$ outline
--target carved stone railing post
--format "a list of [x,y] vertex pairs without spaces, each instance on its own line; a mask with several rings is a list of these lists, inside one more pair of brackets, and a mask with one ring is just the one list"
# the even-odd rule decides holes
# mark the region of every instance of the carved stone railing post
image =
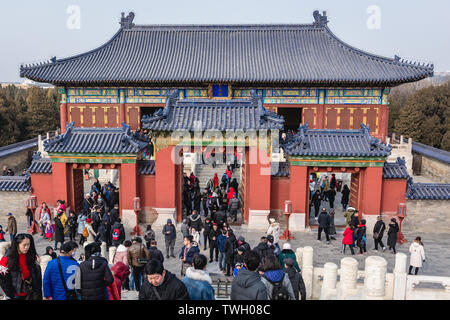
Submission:
[[383,257],[377,256],[368,256],[365,261],[365,268],[364,291],[364,295],[366,299],[373,300],[382,300],[385,296],[386,283],[387,261]]
[[407,263],[407,254],[397,252],[395,259],[394,277],[393,292],[393,300],[405,300],[406,296],[407,275],[406,271]]
[[353,295],[357,294],[357,288],[356,283],[357,285],[358,269],[358,261],[354,258],[350,257],[346,257],[341,259],[340,280],[340,290],[339,299],[344,300]]
[[309,246],[303,248],[303,264],[302,275],[304,280],[305,286],[306,287],[307,299],[311,299],[312,295],[313,287],[313,248]]
[[304,248],[300,247],[296,249],[296,256],[297,262],[301,270],[303,270],[303,249]]
[[336,286],[337,282],[338,266],[334,263],[329,262],[324,264],[324,270],[323,279],[320,297],[320,300],[333,300],[337,298],[337,291]]

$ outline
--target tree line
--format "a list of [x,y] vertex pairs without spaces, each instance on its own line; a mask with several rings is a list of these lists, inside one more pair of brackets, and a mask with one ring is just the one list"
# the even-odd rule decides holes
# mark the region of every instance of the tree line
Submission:
[[61,97],[56,88],[52,88],[46,89],[34,86],[26,89],[11,85],[0,89],[0,146],[3,146],[34,138],[41,134],[56,130],[59,126],[60,118],[59,105]]
[[435,85],[431,81],[423,80],[418,82],[409,84],[402,85],[391,90],[391,94],[388,97],[389,109],[389,125],[388,129],[389,133],[394,133],[403,135],[408,138],[410,137],[415,141],[438,148],[445,150],[450,151],[450,81]]

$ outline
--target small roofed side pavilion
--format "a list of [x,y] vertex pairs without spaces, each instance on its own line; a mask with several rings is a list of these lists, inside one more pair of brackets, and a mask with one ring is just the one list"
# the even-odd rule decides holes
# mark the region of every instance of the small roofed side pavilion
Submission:
[[[376,216],[381,214],[382,208],[383,171],[386,159],[390,155],[391,146],[382,143],[370,135],[370,128],[361,123],[361,130],[342,130],[310,129],[309,130],[307,124],[299,127],[299,132],[295,135],[287,137],[281,145],[289,159],[290,169],[290,198],[292,202],[292,214],[290,218],[290,227],[294,230],[302,230],[309,225],[310,197],[309,183],[311,174],[315,172],[339,172],[351,174],[351,192],[349,205],[358,209],[366,219],[375,220]],[[404,197],[405,190],[399,191]]]

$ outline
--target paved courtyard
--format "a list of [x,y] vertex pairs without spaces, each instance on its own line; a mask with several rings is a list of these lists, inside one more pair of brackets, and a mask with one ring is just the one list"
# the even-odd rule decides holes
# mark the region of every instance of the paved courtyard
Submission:
[[[404,233],[409,242],[398,246],[396,251],[405,253],[409,256],[409,245],[416,236],[421,236],[425,246],[426,262],[418,274],[424,275],[443,276],[450,277],[450,234],[423,233]],[[291,241],[291,245],[294,250],[299,247],[310,246],[314,248],[314,266],[321,267],[327,262],[333,262],[340,266],[340,260],[345,256],[341,252],[342,231],[338,231],[337,239],[327,246],[323,233],[321,243],[317,243],[317,230],[301,232],[294,233],[296,239]],[[363,271],[365,258],[369,255],[378,255],[384,257],[388,262],[388,272],[392,272],[394,267],[395,259],[395,255],[386,250],[385,252],[372,252],[373,244],[372,239],[368,239],[368,253],[354,256],[359,262],[359,269]],[[249,230],[245,225],[232,227],[237,237],[243,235],[252,248],[256,246],[264,232],[260,231]],[[168,259],[165,258],[164,267],[168,270],[178,275],[180,274],[180,260],[172,258]],[[53,247],[55,242],[49,242],[38,235],[34,235],[38,254],[41,255],[45,253],[45,248],[49,245]],[[158,247],[165,255],[164,238],[161,227],[155,229]],[[176,241],[175,252],[177,257],[182,247],[183,242],[179,224],[177,228],[178,232]],[[217,261],[209,264],[207,270],[211,273],[220,274]],[[123,299],[137,299],[137,294],[134,290],[130,292],[125,293]],[[19,232],[24,232],[27,226],[18,224],[18,228]],[[204,252],[202,243],[201,248],[201,253],[205,254],[209,260],[209,248]],[[347,248],[346,256],[351,256],[350,252]],[[382,242],[386,243],[386,234]],[[280,247],[285,242],[280,241]],[[146,226],[141,225],[142,229]],[[79,251],[76,256],[78,259]]]

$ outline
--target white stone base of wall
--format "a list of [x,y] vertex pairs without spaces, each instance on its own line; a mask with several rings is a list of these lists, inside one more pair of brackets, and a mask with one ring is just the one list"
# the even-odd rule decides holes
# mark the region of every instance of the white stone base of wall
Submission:
[[155,227],[159,227],[163,226],[167,223],[167,219],[171,219],[175,227],[177,226],[176,213],[176,209],[174,208],[154,208],[158,215],[156,219],[151,226]]
[[126,210],[124,209],[123,208],[122,213],[121,221],[124,227],[126,234],[128,234],[133,230],[136,225],[136,216],[134,210]]
[[293,232],[296,231],[305,231],[305,213],[292,213],[289,218],[289,230]]
[[249,213],[249,217],[248,228],[251,229],[266,229],[269,227],[269,223],[267,218],[270,213],[270,210],[251,210],[250,208]]

